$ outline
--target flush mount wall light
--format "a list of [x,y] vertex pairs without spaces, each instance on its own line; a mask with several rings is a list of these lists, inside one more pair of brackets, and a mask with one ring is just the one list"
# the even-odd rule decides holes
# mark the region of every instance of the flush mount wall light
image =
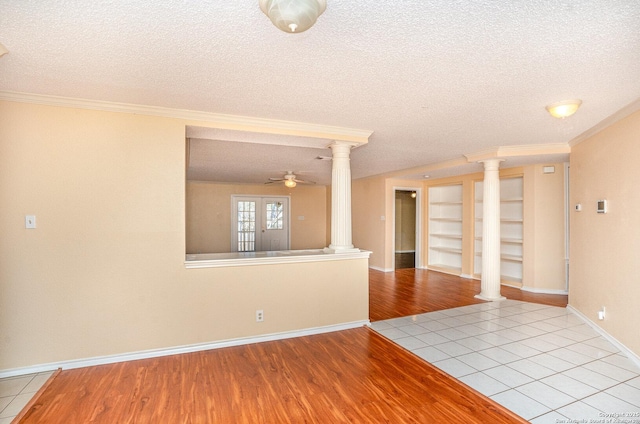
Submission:
[[546,107],[547,111],[554,117],[559,118],[565,118],[574,114],[578,109],[583,101],[576,99],[572,100],[568,100],[555,103],[551,104]]
[[326,10],[326,0],[259,0],[260,8],[269,18],[276,27],[285,32],[290,33],[299,33],[305,31],[315,24],[316,20]]

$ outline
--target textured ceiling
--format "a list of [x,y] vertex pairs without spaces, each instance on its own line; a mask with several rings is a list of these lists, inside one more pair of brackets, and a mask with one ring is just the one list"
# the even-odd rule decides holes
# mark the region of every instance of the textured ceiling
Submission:
[[[495,146],[566,143],[640,97],[640,2],[634,0],[474,1],[426,0],[382,1],[328,0],[327,8],[314,27],[304,33],[292,35],[277,30],[259,8],[257,0],[177,2],[85,0],[0,0],[0,41],[11,52],[0,59],[0,90],[82,98],[373,130],[370,142],[352,152],[352,176],[357,178],[452,160]],[[288,170],[313,172],[311,179],[326,180],[327,162],[314,163],[292,146],[278,154],[263,154],[261,149],[249,149],[236,169],[224,159],[238,156],[243,143],[228,144],[225,135],[216,135],[209,146],[198,137],[198,152],[214,161],[202,166],[217,169],[215,178],[238,178],[251,162],[256,182]],[[577,114],[565,120],[552,119],[545,111],[545,105],[574,97],[584,101]]]

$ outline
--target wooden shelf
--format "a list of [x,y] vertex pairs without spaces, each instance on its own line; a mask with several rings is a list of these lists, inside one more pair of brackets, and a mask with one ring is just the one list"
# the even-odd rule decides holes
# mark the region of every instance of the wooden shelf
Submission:
[[428,221],[429,225],[428,244],[428,255],[427,268],[436,268],[443,272],[460,274],[462,262],[462,239],[463,189],[462,184],[454,184],[452,185],[433,186],[428,188],[429,210]]
[[[522,239],[510,238],[501,238],[501,243],[510,244],[523,244],[523,240]],[[482,241],[483,237],[481,236],[477,236],[476,235],[475,240],[480,241]]]
[[429,236],[435,237],[449,239],[461,240],[462,239],[462,235],[458,234],[443,234],[433,233]]
[[[509,198],[507,199],[502,199],[501,198],[500,203],[518,203],[523,202],[523,198]],[[475,203],[481,203],[484,201],[481,199],[475,199]]]
[[462,201],[433,201],[435,202],[430,202],[430,205],[462,205]]
[[522,256],[505,254],[501,254],[501,260],[516,262],[522,262],[523,260]]
[[[514,262],[521,262],[523,261],[522,256],[517,255],[501,254],[500,258],[502,260]],[[483,256],[481,251],[476,251],[475,256],[479,257]]]
[[462,249],[458,248],[454,248],[441,246],[430,246],[429,249],[432,250],[442,252],[460,254],[462,253]]
[[[523,223],[523,219],[517,218],[501,218],[500,221],[502,223]],[[475,221],[480,222],[484,221],[483,220],[483,218],[475,218]]]
[[[501,248],[500,260],[501,264],[501,272],[509,275],[502,275],[501,280],[516,284],[522,284],[523,254],[522,256],[524,223],[523,214],[523,177],[518,177],[500,178],[500,210],[501,214],[500,225],[502,229],[500,242]],[[482,181],[474,183],[476,210],[474,220],[475,225],[474,232],[474,273],[479,276],[481,272],[481,243],[483,239],[481,231],[483,221],[482,214]]]

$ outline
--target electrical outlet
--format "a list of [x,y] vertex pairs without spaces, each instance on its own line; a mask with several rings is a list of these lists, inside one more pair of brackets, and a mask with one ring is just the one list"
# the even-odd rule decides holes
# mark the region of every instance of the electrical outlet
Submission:
[[263,322],[264,320],[264,311],[262,310],[256,310],[256,322]]
[[604,305],[600,311],[598,311],[598,319],[600,320],[604,320],[606,316],[606,307],[605,309]]

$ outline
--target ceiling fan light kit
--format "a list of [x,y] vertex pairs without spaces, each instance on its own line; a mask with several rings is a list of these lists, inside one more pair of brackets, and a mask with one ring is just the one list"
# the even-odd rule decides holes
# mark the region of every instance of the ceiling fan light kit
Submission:
[[259,0],[260,8],[269,18],[276,27],[285,32],[290,33],[300,33],[306,31],[314,25],[317,19],[326,10],[326,0]]
[[264,184],[272,184],[276,182],[283,182],[286,187],[291,188],[295,188],[298,183],[307,184],[315,184],[315,181],[302,180],[297,178],[295,174],[291,171],[287,171],[287,173],[281,178],[271,178]]

